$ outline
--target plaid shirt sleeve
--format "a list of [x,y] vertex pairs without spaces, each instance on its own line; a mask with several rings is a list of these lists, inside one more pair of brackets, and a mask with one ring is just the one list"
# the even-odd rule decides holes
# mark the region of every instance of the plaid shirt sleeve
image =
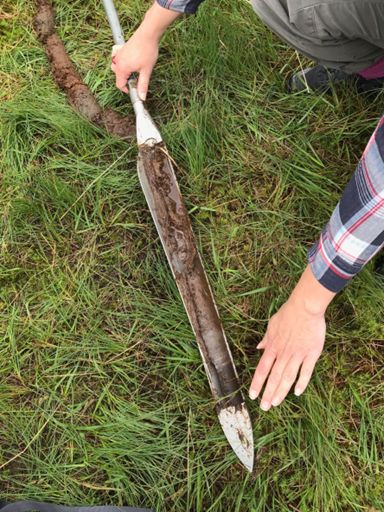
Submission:
[[371,138],[357,167],[329,221],[323,230],[319,240],[308,250],[308,260],[314,275],[319,282],[332,292],[339,292],[384,245],[384,115]]
[[183,13],[188,14],[192,14],[196,12],[199,6],[204,0],[157,0],[157,2],[160,6],[174,11]]

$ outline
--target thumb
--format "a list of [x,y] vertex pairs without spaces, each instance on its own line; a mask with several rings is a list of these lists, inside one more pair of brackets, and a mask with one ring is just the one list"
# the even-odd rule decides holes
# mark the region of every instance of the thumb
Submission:
[[138,91],[139,98],[143,101],[145,100],[147,95],[149,84],[150,79],[152,71],[152,68],[147,68],[140,71],[137,87]]

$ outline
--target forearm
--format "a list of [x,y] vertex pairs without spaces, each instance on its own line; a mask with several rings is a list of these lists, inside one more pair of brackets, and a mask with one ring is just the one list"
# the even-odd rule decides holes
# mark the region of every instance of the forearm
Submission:
[[310,267],[317,280],[330,291],[337,292],[341,290],[382,247],[384,243],[384,116],[380,121],[368,144],[353,176],[345,189],[341,199],[317,243],[313,245],[308,254]]
[[158,43],[166,29],[179,17],[181,13],[162,7],[156,1],[147,11],[141,24],[137,30],[138,33],[148,39],[154,40]]

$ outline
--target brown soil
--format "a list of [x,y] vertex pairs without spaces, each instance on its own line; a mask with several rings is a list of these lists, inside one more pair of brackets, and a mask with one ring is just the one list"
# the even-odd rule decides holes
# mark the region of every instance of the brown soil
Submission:
[[135,133],[134,124],[129,121],[124,117],[110,109],[102,109],[92,93],[84,83],[76,70],[67,53],[63,43],[55,31],[54,18],[54,11],[52,5],[49,0],[36,0],[37,8],[37,14],[34,22],[34,26],[39,39],[44,46],[51,68],[52,73],[57,84],[65,93],[71,106],[80,114],[96,125],[105,129],[110,133],[120,138],[127,139],[133,137]]
[[218,408],[230,405],[239,406],[243,400],[239,390],[239,382],[234,371],[231,357],[213,297],[196,245],[189,216],[181,196],[173,169],[163,144],[155,144],[154,146],[142,145],[139,149],[139,174],[141,183],[160,235],[164,248],[191,323],[200,350],[204,357],[205,364],[209,372],[211,389],[215,398],[219,399]]

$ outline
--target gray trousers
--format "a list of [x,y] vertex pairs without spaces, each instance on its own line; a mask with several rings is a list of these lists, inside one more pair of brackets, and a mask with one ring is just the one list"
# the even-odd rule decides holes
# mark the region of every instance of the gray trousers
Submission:
[[251,0],[253,8],[264,23],[276,34],[289,45],[313,60],[330,68],[340,69],[348,73],[355,73],[363,70],[384,57],[384,0]]

